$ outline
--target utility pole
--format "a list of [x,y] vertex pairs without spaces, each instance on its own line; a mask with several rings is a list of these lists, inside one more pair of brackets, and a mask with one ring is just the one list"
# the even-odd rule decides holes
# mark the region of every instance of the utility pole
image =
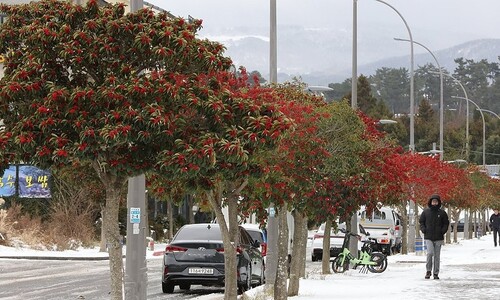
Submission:
[[[125,300],[140,300],[147,299],[147,275],[146,252],[146,234],[147,226],[146,222],[145,187],[145,174],[129,178],[128,182],[127,209],[128,216],[127,221],[126,257],[124,285],[125,295]],[[136,12],[143,7],[143,0],[130,0],[130,13]]]
[[[357,110],[358,106],[357,105],[357,0],[353,0],[353,30],[352,53],[352,61],[351,98],[351,105],[353,110]],[[357,234],[358,232],[358,228],[357,211],[354,211],[350,221],[351,232]],[[350,251],[354,257],[358,257],[358,243],[357,239],[350,239],[349,248]]]
[[[267,226],[268,234],[267,264],[265,269],[266,285],[271,286],[275,284],[278,265],[278,222],[274,205],[271,205],[268,212],[268,222]],[[277,83],[277,23],[276,4],[276,0],[270,0],[270,82],[273,84]]]

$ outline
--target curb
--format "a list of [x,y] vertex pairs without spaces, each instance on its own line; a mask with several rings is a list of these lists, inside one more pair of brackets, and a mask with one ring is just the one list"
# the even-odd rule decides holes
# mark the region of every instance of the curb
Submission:
[[[109,260],[109,257],[105,256],[101,257],[61,257],[53,256],[55,257],[45,256],[0,256],[0,259],[17,259],[38,260],[54,260],[67,261],[71,260],[76,261],[96,261]],[[125,254],[121,257],[125,258]]]

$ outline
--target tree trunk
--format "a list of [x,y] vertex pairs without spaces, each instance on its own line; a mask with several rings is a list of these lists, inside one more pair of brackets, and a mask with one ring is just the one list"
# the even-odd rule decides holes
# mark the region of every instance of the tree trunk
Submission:
[[[454,243],[458,243],[458,230],[457,225],[456,225],[455,225],[453,231],[453,239]],[[455,223],[455,224],[459,224],[458,223],[458,222],[461,210],[457,209],[453,214],[453,219]]]
[[[446,243],[449,244],[451,243],[451,223],[450,221],[448,228],[448,230],[446,234]],[[448,206],[448,216],[451,217],[451,208],[452,207]]]
[[307,217],[303,214],[295,210],[293,211],[294,223],[294,227],[293,240],[294,240],[292,252],[292,256],[293,258],[291,263],[289,280],[288,293],[289,297],[297,296],[299,291],[300,278],[304,277],[305,271],[305,264],[307,241]]
[[171,241],[173,237],[174,226],[173,213],[173,209],[172,200],[171,196],[170,196],[167,201],[167,212],[169,223],[168,233],[168,237],[169,241]]
[[123,288],[123,264],[121,238],[118,223],[118,217],[120,197],[122,184],[118,184],[115,180],[115,184],[109,183],[105,183],[106,193],[106,211],[104,217],[103,223],[105,227],[106,244],[107,244],[109,255],[109,262],[111,278],[111,299],[116,300],[122,300],[123,298],[122,292]]
[[406,207],[407,201],[405,201],[398,205],[401,218],[402,225],[401,223],[402,228],[401,232],[402,242],[401,254],[408,254],[408,221],[409,221],[407,208]]
[[122,189],[128,178],[108,173],[102,168],[97,161],[93,161],[92,165],[97,174],[104,186],[106,193],[106,197],[105,212],[103,218],[103,222],[102,226],[105,227],[105,232],[106,244],[109,254],[109,263],[111,279],[110,292],[110,296],[112,300],[122,300],[124,287],[123,283],[124,273],[123,275],[122,241],[120,234],[118,217],[119,215],[119,207]]
[[104,223],[105,207],[104,205],[101,205],[101,224],[100,237],[101,235],[100,244],[100,248],[99,252],[107,252],[106,244],[105,229]]
[[222,212],[222,198],[223,188],[221,183],[216,188],[216,194],[212,191],[207,193],[207,198],[213,209],[217,219],[222,234],[224,247],[225,271],[225,287],[224,300],[233,300],[237,299],[238,286],[237,285],[237,268],[236,247],[238,246],[239,238],[237,206],[239,197],[242,189],[249,183],[245,179],[241,184],[231,183],[228,189],[229,193],[227,198],[228,212],[228,220],[226,220]]
[[194,222],[193,205],[193,197],[190,195],[189,194],[187,198],[188,210],[188,222],[189,224],[193,224],[196,222]]
[[288,240],[289,236],[287,220],[287,206],[286,201],[278,213],[279,230],[278,241],[278,263],[277,274],[274,289],[274,300],[287,300],[287,289],[288,267],[289,263],[288,258]]
[[[328,219],[325,224],[325,228],[323,236],[323,244],[322,265],[322,275],[331,274],[330,267],[330,237],[332,221]],[[346,222],[346,226],[350,221],[350,217]]]

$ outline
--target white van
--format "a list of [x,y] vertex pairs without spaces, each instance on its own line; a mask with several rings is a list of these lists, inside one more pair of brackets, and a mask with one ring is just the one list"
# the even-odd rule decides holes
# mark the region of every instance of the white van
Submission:
[[358,211],[358,221],[365,229],[369,233],[371,238],[377,238],[377,244],[373,246],[375,251],[379,251],[387,255],[389,255],[400,252],[402,244],[401,230],[402,231],[400,216],[395,210],[389,207],[378,207],[373,210],[371,214],[367,214],[365,207]]

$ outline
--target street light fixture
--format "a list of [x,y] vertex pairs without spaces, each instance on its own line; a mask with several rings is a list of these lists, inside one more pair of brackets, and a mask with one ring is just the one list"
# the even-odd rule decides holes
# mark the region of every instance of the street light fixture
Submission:
[[[443,97],[443,74],[442,69],[436,57],[430,49],[424,45],[416,41],[412,42],[422,47],[428,51],[434,59],[436,63],[439,70],[440,78],[440,110],[439,114],[440,118],[440,128],[439,141],[440,143],[439,148],[441,151],[440,160],[443,160],[444,154],[443,138],[444,128],[444,107],[443,102],[444,104]],[[411,42],[410,40],[406,39],[398,38],[394,38],[394,40],[399,41]]]
[[377,124],[394,124],[398,123],[397,121],[388,119],[381,119],[377,121]]
[[487,112],[494,115],[495,116],[499,119],[500,119],[500,116],[496,113],[490,110],[482,109],[478,109],[478,110]]
[[485,128],[486,128],[485,123],[486,125],[484,115],[481,108],[472,100],[464,97],[454,96],[451,97],[454,98],[461,99],[469,101],[474,104],[481,114],[483,123],[483,167],[487,166],[486,165],[486,158],[485,160],[486,152],[486,147]]
[[[402,20],[407,30],[409,35],[410,45],[410,142],[409,149],[411,153],[415,153],[414,132],[415,123],[414,90],[414,45],[412,34],[410,28],[401,13],[394,7],[388,3],[384,1],[380,0],[374,0],[388,6],[396,12]],[[414,200],[410,200],[409,206],[409,210],[410,220],[408,234],[408,248],[411,253],[415,250],[414,244],[417,232],[415,228],[416,222],[415,208],[416,204]]]

